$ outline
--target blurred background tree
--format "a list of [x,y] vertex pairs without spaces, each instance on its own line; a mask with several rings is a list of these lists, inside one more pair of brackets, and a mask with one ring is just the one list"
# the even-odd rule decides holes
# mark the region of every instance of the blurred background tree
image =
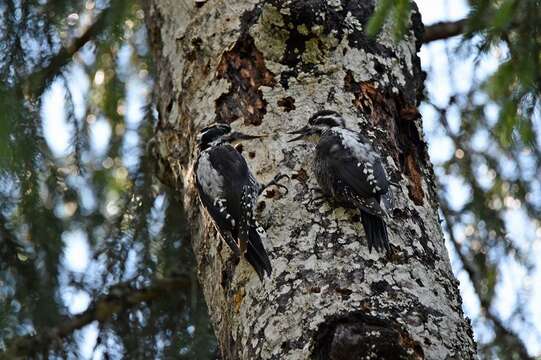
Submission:
[[[130,1],[9,1],[0,1],[0,48],[3,55],[0,64],[0,259],[0,349],[18,349],[38,357],[88,358],[100,354],[102,358],[209,358],[215,346],[205,306],[197,286],[190,245],[184,231],[183,210],[153,176],[154,164],[147,156],[145,146],[151,134],[155,115],[151,105],[151,60],[148,55],[143,11],[139,3]],[[73,317],[82,312],[87,316]]]
[[[199,291],[183,211],[175,197],[153,175],[155,164],[145,151],[157,114],[152,105],[152,61],[148,53],[142,3],[124,0],[28,1],[4,0],[0,2],[0,186],[0,347],[0,357],[12,358],[17,352],[25,357],[110,358],[163,358],[212,359],[216,346],[203,299]],[[418,2],[426,23],[448,19],[427,27],[421,56],[427,76],[426,95],[420,107],[440,188],[441,210],[454,269],[460,281],[466,313],[472,318],[481,354],[486,359],[525,359],[541,354],[541,288],[533,286],[541,281],[541,152],[540,91],[541,2],[532,0]],[[375,35],[386,18],[393,17],[397,38],[405,31],[412,3],[408,0],[382,0],[366,31]]]

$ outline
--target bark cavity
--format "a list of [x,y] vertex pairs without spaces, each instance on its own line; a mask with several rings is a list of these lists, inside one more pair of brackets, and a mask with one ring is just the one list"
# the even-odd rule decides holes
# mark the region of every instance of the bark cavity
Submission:
[[395,119],[397,124],[397,138],[401,152],[399,158],[403,173],[409,178],[410,182],[408,186],[409,196],[415,204],[419,206],[423,205],[424,193],[422,186],[422,180],[423,176],[419,162],[426,168],[427,160],[426,143],[422,140],[418,129],[415,122],[421,117],[415,106],[402,107],[398,115]]
[[415,341],[411,337],[400,325],[393,321],[370,316],[360,313],[352,313],[345,316],[329,320],[321,325],[316,336],[316,343],[312,355],[314,360],[342,360],[375,359],[425,359],[421,345]]
[[224,78],[230,81],[231,84],[229,92],[220,96],[216,101],[216,112],[217,122],[221,122],[230,123],[240,118],[244,119],[245,125],[260,125],[265,114],[267,103],[263,98],[263,94],[260,87],[265,86],[273,87],[275,84],[274,74],[266,68],[264,58],[261,52],[257,49],[251,36],[246,35],[239,39],[233,48],[223,54],[217,72],[219,78]]
[[293,97],[289,96],[287,97],[285,97],[278,100],[277,103],[278,106],[283,108],[285,112],[289,112],[296,109],[295,104],[295,100]]

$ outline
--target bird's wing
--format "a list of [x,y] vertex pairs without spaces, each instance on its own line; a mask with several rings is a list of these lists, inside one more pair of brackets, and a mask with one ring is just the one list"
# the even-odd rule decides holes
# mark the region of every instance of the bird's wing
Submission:
[[199,198],[211,217],[218,231],[226,243],[237,256],[240,255],[240,251],[238,243],[233,237],[232,232],[236,232],[235,229],[236,225],[234,221],[231,217],[227,217],[222,210],[225,206],[227,210],[227,202],[218,201],[211,199],[208,195],[202,188],[199,182],[197,182],[197,186],[199,194]]
[[[209,155],[208,159],[202,158],[210,162],[212,170],[206,172],[215,171],[215,176],[219,176],[220,180],[215,182],[209,181],[205,182],[197,180],[201,200],[216,224],[222,236],[235,253],[240,254],[241,244],[246,247],[245,257],[255,269],[262,280],[265,272],[270,275],[272,268],[268,257],[256,228],[257,227],[253,214],[253,208],[258,197],[259,184],[251,172],[243,156],[230,145],[225,144],[208,151]],[[220,193],[211,188],[211,184],[220,188]],[[205,195],[210,193],[216,194],[215,198]]]
[[[248,166],[243,156],[229,144],[224,144],[210,153],[210,159],[216,169],[221,175],[223,179],[222,186],[224,193],[224,197],[226,201],[228,213],[236,220],[238,226],[238,220],[241,216],[242,189],[246,187],[253,189],[256,194],[259,186]],[[256,199],[253,197],[254,204]]]
[[322,148],[326,148],[327,157],[331,168],[340,174],[340,178],[352,188],[355,192],[364,197],[375,197],[387,192],[389,185],[385,171],[382,165],[381,159],[376,155],[371,146],[367,143],[362,143],[355,137],[348,137],[346,140],[344,134],[337,134],[323,138],[320,143]]
[[379,205],[379,201],[380,195],[386,192],[388,188],[388,183],[381,163],[378,158],[371,162],[367,157],[363,157],[359,152],[353,151],[345,146],[340,137],[336,135],[322,138],[318,147],[318,151],[324,152],[321,156],[325,157],[329,171],[333,174],[337,182],[342,182],[342,184],[337,184],[337,188],[343,187],[347,193],[345,195],[355,201],[367,211],[375,215],[381,215],[382,211]]
[[238,230],[240,215],[240,189],[235,189],[235,184],[243,185],[244,179],[249,171],[246,163],[244,159],[235,149],[230,146],[221,146],[210,149],[199,156],[196,166],[196,179],[197,187],[201,201],[209,213],[223,238],[235,253],[239,254],[239,247],[236,240],[238,234]]

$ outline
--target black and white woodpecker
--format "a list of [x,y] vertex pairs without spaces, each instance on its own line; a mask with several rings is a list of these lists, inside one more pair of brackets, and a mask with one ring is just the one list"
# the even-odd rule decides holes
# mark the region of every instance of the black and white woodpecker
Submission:
[[243,254],[245,258],[253,267],[262,281],[265,272],[270,276],[272,269],[271,264],[257,229],[258,225],[254,217],[254,208],[258,197],[264,189],[271,185],[284,186],[276,183],[286,175],[278,175],[269,183],[265,185],[260,184],[250,170],[244,158],[230,143],[245,139],[255,139],[263,136],[253,136],[233,131],[229,125],[220,123],[211,125],[201,130],[197,136],[198,154],[195,166],[196,183],[200,200],[212,218],[221,236],[237,256]]
[[388,234],[384,220],[385,213],[380,204],[381,197],[386,195],[389,190],[389,182],[380,158],[366,137],[359,133],[345,127],[345,121],[339,113],[328,110],[324,110],[316,113],[310,118],[307,125],[300,129],[289,133],[300,135],[290,140],[290,142],[303,139],[317,143],[313,167],[317,180],[324,194],[331,197],[338,203],[347,207],[353,207],[359,209],[362,223],[366,234],[369,251],[374,247],[378,251],[389,250]]

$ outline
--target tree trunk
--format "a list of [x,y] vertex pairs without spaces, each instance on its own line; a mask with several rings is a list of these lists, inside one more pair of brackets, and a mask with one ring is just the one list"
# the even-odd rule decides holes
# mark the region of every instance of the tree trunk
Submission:
[[[410,30],[400,42],[393,42],[393,26],[387,23],[376,40],[366,36],[363,30],[374,9],[374,1],[320,0],[267,1],[263,0],[193,1],[152,0],[147,6],[146,14],[157,73],[156,92],[158,99],[159,120],[151,149],[157,157],[158,177],[176,189],[191,221],[192,246],[197,259],[198,271],[223,359],[358,359],[363,358],[474,359],[476,349],[470,325],[463,315],[457,281],[453,277],[439,221],[434,176],[423,137],[417,105],[422,91],[423,76],[417,54],[423,29],[418,11],[413,10]],[[214,121],[231,123],[235,129],[251,134],[269,134],[266,138],[244,142],[242,152],[261,183],[269,180],[278,172],[290,175],[289,192],[269,191],[259,199],[256,214],[267,235],[263,238],[273,266],[273,275],[262,282],[244,260],[237,263],[198,201],[194,180],[195,138],[198,130]],[[302,127],[312,113],[327,108],[343,113],[349,127],[361,131],[373,141],[393,182],[394,206],[387,219],[391,249],[387,254],[369,253],[358,213],[326,202],[319,206],[309,202],[317,185],[310,165],[315,148],[309,143],[286,143],[290,136],[285,132]]]

